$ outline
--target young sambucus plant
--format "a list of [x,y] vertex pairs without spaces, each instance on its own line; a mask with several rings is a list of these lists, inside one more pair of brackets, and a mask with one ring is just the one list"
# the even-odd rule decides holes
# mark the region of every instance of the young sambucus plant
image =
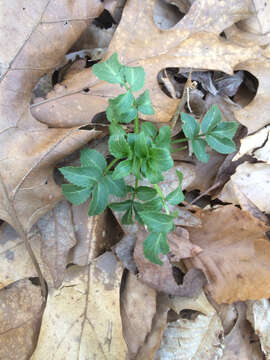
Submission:
[[[147,259],[156,264],[162,265],[159,254],[166,254],[170,251],[166,235],[174,229],[174,219],[178,216],[177,212],[170,212],[168,204],[177,205],[185,199],[181,188],[182,174],[176,170],[179,181],[178,187],[165,197],[158,184],[164,179],[162,173],[172,168],[174,164],[171,154],[171,130],[169,126],[163,126],[158,130],[152,122],[139,122],[139,113],[146,115],[154,114],[148,89],[135,98],[135,93],[144,87],[145,73],[143,67],[128,67],[119,63],[117,54],[113,54],[109,59],[93,66],[93,73],[100,79],[112,84],[119,84],[126,92],[110,100],[106,112],[110,125],[109,150],[114,159],[108,164],[102,154],[93,149],[86,149],[82,150],[80,159],[81,167],[64,167],[59,169],[67,181],[71,183],[62,185],[63,194],[71,203],[78,205],[84,202],[91,196],[89,211],[89,217],[102,213],[108,207],[115,211],[124,212],[120,222],[124,224],[132,224],[136,221],[147,229],[148,235],[144,242],[144,254]],[[181,113],[182,128],[186,138],[173,141],[173,143],[188,141],[191,145],[195,155],[201,162],[207,162],[209,157],[205,150],[207,144],[215,150],[223,154],[227,154],[235,151],[235,146],[232,140],[238,125],[234,122],[221,122],[221,113],[217,105],[213,105],[203,118],[201,125],[196,119],[186,113]],[[134,132],[126,131],[122,125],[134,121]],[[109,203],[110,194],[127,200]],[[135,178],[133,185],[126,184],[124,179],[131,175]],[[140,180],[147,179],[152,186],[140,186]]]

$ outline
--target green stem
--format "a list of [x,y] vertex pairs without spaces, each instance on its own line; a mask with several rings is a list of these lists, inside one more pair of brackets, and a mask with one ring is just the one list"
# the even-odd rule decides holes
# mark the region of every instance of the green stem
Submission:
[[134,120],[134,130],[135,134],[138,134],[139,132],[139,126],[138,111],[136,117]]
[[115,164],[119,159],[116,159],[115,157],[115,159],[111,161],[111,162],[106,168],[104,172],[104,174],[105,176],[108,172]]
[[169,215],[170,213],[169,209],[166,203],[166,200],[163,194],[161,189],[160,188],[158,184],[154,184],[154,188],[155,188],[162,201],[162,203],[166,213],[167,214]]
[[170,152],[172,153],[183,150],[187,148],[187,146],[185,146],[183,147],[174,149]]
[[180,143],[184,142],[188,142],[189,140],[185,138],[183,139],[179,139],[172,141],[171,140],[171,144]]

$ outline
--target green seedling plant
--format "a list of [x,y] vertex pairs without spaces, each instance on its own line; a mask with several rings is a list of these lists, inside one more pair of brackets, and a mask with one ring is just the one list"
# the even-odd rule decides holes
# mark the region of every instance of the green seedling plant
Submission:
[[[185,113],[181,113],[182,127],[186,139],[171,140],[171,127],[163,126],[158,130],[152,122],[139,121],[139,114],[154,115],[148,89],[137,96],[133,95],[144,87],[145,73],[143,67],[131,67],[120,64],[116,53],[105,61],[93,65],[92,69],[94,74],[100,79],[112,84],[119,84],[122,89],[123,93],[110,100],[105,114],[110,123],[109,128],[110,135],[108,143],[110,153],[113,158],[109,165],[101,153],[93,149],[82,149],[80,159],[81,167],[68,166],[59,169],[69,184],[62,184],[63,195],[72,203],[78,205],[86,201],[91,197],[88,214],[92,216],[103,213],[107,207],[118,212],[122,212],[121,222],[127,225],[137,223],[146,228],[148,234],[144,242],[144,256],[150,261],[156,264],[162,265],[159,255],[168,253],[170,249],[167,240],[168,233],[174,230],[174,220],[178,215],[178,211],[170,211],[170,205],[177,205],[184,201],[184,196],[181,185],[183,177],[182,173],[176,170],[179,182],[178,187],[166,196],[158,184],[165,179],[163,173],[175,166],[172,157],[172,143],[189,142],[196,157],[203,162],[207,162],[209,157],[206,151],[207,144],[213,149],[223,154],[227,154],[236,150],[232,139],[237,129],[237,122],[222,122],[221,113],[217,105],[212,106],[203,118],[201,124],[193,117]],[[133,122],[133,132],[124,125]],[[110,195],[120,199],[116,202],[110,202]],[[139,184],[147,179],[149,186]],[[127,176],[130,183],[126,183]]]

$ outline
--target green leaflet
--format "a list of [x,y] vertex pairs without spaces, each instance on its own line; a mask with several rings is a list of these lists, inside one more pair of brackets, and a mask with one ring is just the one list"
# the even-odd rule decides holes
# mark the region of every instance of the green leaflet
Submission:
[[167,235],[166,233],[158,232],[151,232],[144,241],[143,245],[144,249],[144,256],[151,262],[155,264],[161,265],[164,263],[159,259],[159,254],[167,254],[169,251],[169,246],[167,240]]
[[155,125],[153,123],[149,122],[143,122],[141,125],[141,131],[145,133],[147,135],[153,138],[155,137],[157,133],[157,129]]
[[157,194],[156,190],[154,188],[146,186],[141,186],[137,188],[137,190],[136,194],[139,199],[143,201],[148,201],[153,199]]
[[91,188],[94,184],[96,182],[102,177],[102,172],[96,167],[73,167],[69,166],[67,167],[59,168],[59,171],[64,175],[65,179],[72,183],[72,184],[76,185],[80,187],[84,187]]
[[124,136],[120,136],[114,135],[116,136],[111,136],[109,140],[109,150],[112,155],[116,158],[119,159],[126,158],[130,159],[132,157],[132,153],[129,145]]
[[75,205],[79,205],[84,202],[89,198],[91,191],[91,189],[87,188],[82,188],[72,184],[63,184],[62,187],[62,191],[64,195],[67,199],[69,201],[73,204]]
[[124,180],[122,179],[116,179],[116,180],[112,178],[112,174],[108,174],[104,177],[104,181],[106,182],[109,193],[118,197],[123,197],[125,196],[127,192],[127,188]]
[[132,160],[125,160],[123,161],[122,161],[117,165],[112,174],[112,178],[115,180],[123,178],[127,176],[131,173],[132,167]]
[[102,172],[104,171],[107,165],[106,161],[103,155],[99,152],[93,149],[83,149],[81,152],[80,160],[82,168],[83,167],[96,167]]
[[179,182],[179,186],[169,194],[166,198],[166,199],[169,203],[173,205],[177,205],[183,201],[184,201],[185,196],[184,196],[181,185],[182,183],[183,178],[183,174],[179,171],[177,169],[176,171],[178,178]]
[[89,208],[88,212],[89,216],[92,216],[97,215],[103,212],[106,208],[108,204],[108,197],[109,193],[108,188],[104,179],[101,179],[94,187],[92,193],[92,197]]
[[154,113],[154,111],[149,94],[149,90],[147,90],[139,96],[136,100],[136,102],[138,106],[138,111],[144,114],[149,115],[153,115]]
[[200,127],[199,123],[195,120],[195,118],[188,114],[181,112],[182,128],[185,135],[187,139],[193,139],[198,135],[200,131]]
[[173,228],[173,217],[169,215],[152,211],[143,211],[145,212],[140,212],[140,215],[144,222],[151,231],[160,232],[166,232],[166,233],[172,230]]
[[217,124],[221,122],[222,116],[221,118],[221,113],[217,105],[212,105],[203,118],[201,126],[203,134],[205,134],[211,132],[217,125]]
[[119,62],[118,60],[118,56],[115,52],[110,58],[103,62],[98,63],[93,65],[92,68],[93,73],[101,80],[103,80],[109,83],[113,83],[124,84],[124,80],[123,67]]
[[209,159],[209,155],[206,152],[205,147],[206,149],[206,144],[205,140],[201,139],[195,139],[197,140],[192,140],[192,148],[197,159],[204,163],[207,163]]
[[124,69],[124,73],[126,80],[130,86],[130,89],[135,92],[139,90],[143,87],[145,79],[145,73],[143,68],[141,67],[129,67],[125,66]]
[[227,138],[221,138],[217,136],[216,136],[211,133],[212,134],[207,135],[206,138],[207,144],[216,151],[222,154],[228,154],[234,152],[236,149],[235,145],[233,141]]

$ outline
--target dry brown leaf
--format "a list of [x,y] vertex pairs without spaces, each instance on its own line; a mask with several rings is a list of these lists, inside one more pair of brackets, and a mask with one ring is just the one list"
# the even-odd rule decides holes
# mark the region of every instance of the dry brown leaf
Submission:
[[[162,266],[154,264],[149,261],[144,257],[143,250],[143,242],[147,235],[146,230],[139,230],[137,233],[137,240],[134,252],[134,257],[139,273],[139,279],[156,290],[167,294],[191,297],[198,295],[205,284],[206,280],[202,272],[197,269],[192,269],[183,277],[183,284],[178,285],[173,275],[173,269],[169,259],[168,255],[159,256],[163,262]],[[186,254],[190,255],[193,251],[187,251],[184,247],[182,256],[181,254],[181,242],[182,238],[178,236],[179,245],[176,248],[175,243],[176,238],[175,234],[171,233],[168,236],[168,243],[173,245],[171,251],[176,250],[176,256],[179,258],[185,257]],[[191,243],[190,249],[194,250],[193,257],[199,249],[192,247]],[[187,242],[187,239],[183,238],[183,240]]]
[[193,258],[183,260],[185,264],[189,269],[193,267],[203,270],[209,282],[206,287],[214,299],[218,303],[230,303],[241,300],[258,299],[266,297],[270,295],[270,286],[268,286],[270,275],[270,270],[268,265],[270,261],[270,245],[265,233],[269,228],[261,221],[253,217],[247,212],[243,211],[236,207],[230,205],[219,207],[213,210],[208,210],[201,213],[202,229],[189,228],[190,240],[195,244],[201,247],[203,251]]
[[226,183],[220,194],[218,196],[219,199],[225,202],[229,202],[235,204],[239,204],[240,202],[234,189],[236,188],[241,189],[241,191],[247,198],[252,203],[262,212],[270,213],[270,204],[268,200],[270,195],[270,165],[263,163],[257,163],[253,164],[248,162],[244,162],[244,163],[238,166],[235,173],[231,177],[230,181]]
[[53,281],[53,287],[59,287],[64,279],[66,267],[68,263],[68,255],[71,248],[76,244],[76,240],[73,225],[71,207],[65,200],[56,205],[56,207],[38,221],[37,226],[41,234],[41,239],[42,243],[41,248],[41,256],[44,262],[47,266],[51,274]]
[[124,268],[128,269],[128,270],[134,274],[136,274],[137,270],[137,267],[133,257],[133,254],[136,241],[136,235],[134,234],[128,234],[123,236],[123,237],[112,249],[115,253],[117,257],[122,263]]
[[167,327],[163,335],[161,346],[156,355],[154,360],[167,360],[171,359],[184,360],[206,360],[221,359],[223,351],[223,328],[220,320],[215,311],[208,316],[202,315],[198,315],[195,320],[182,319],[176,320],[178,321],[168,323]]
[[70,267],[67,271],[67,276],[64,283],[60,289],[50,289],[48,296],[46,308],[44,313],[37,347],[31,359],[36,360],[44,359],[49,360],[75,359],[83,360],[90,356],[97,359],[125,359],[126,353],[126,345],[122,336],[122,329],[120,313],[120,286],[122,274],[122,269],[112,253],[106,253],[93,261],[89,266],[82,268],[75,265]]
[[242,124],[247,127],[248,133],[252,133],[256,131],[269,124],[270,100],[269,102],[270,90],[270,83],[269,78],[270,70],[270,61],[266,58],[262,57],[262,58],[258,60],[254,59],[243,64],[239,65],[239,69],[243,69],[250,72],[254,76],[256,77],[259,83],[256,95],[254,99],[246,106],[242,109],[234,112],[236,119]]
[[10,285],[10,286],[0,290],[0,300],[1,304],[0,311],[0,358],[4,360],[28,360],[33,352],[37,341],[37,335],[39,330],[42,313],[42,306],[43,304],[41,294],[40,287],[32,284],[28,279],[24,279]]
[[269,319],[270,307],[268,299],[263,299],[256,301],[251,301],[247,302],[247,318],[252,325],[256,334],[257,334],[260,340],[262,350],[265,355],[267,360],[270,359],[270,344]]
[[224,30],[227,39],[237,44],[245,47],[256,46],[256,45],[265,46],[269,44],[270,42],[270,34],[261,35],[248,32],[242,30],[236,25],[232,25],[232,26]]
[[76,264],[82,266],[89,264],[92,259],[98,256],[115,244],[119,238],[120,234],[120,228],[115,220],[108,210],[98,216],[89,217],[88,214],[89,201],[77,206],[72,206],[73,219],[75,226],[75,233],[78,242],[71,252],[71,254],[69,259],[70,263]]
[[238,360],[242,359],[249,360],[263,360],[264,356],[260,348],[259,342],[254,340],[253,332],[251,327],[246,318],[246,305],[240,302],[235,304],[236,311],[238,316],[235,324],[230,332],[225,336],[224,345],[224,351],[223,355],[222,360]]
[[50,210],[61,198],[61,190],[55,183],[53,179],[53,169],[58,161],[98,135],[95,131],[80,131],[76,129],[51,129],[37,121],[30,113],[29,104],[31,97],[31,92],[40,77],[59,63],[62,57],[87,26],[88,19],[95,17],[103,10],[104,6],[99,0],[88,1],[82,0],[71,5],[68,0],[59,3],[42,0],[37,3],[23,6],[20,0],[1,4],[1,13],[2,17],[0,45],[5,51],[1,51],[0,62],[1,66],[0,105],[2,112],[0,131],[1,150],[0,155],[1,166],[0,171],[0,217],[22,233],[22,228],[27,232],[31,227],[42,215]]
[[[120,61],[131,66],[143,66],[146,73],[146,79],[145,88],[149,89],[152,102],[156,111],[155,116],[147,118],[160,122],[168,122],[174,113],[178,102],[178,99],[171,99],[162,92],[156,80],[160,70],[169,67],[181,67],[217,70],[232,74],[235,66],[240,62],[259,57],[262,51],[258,46],[247,48],[243,51],[243,47],[224,41],[218,35],[226,28],[235,22],[248,17],[253,9],[252,1],[246,0],[219,2],[213,7],[211,0],[199,0],[194,3],[185,17],[170,30],[160,30],[153,21],[153,13],[155,0],[146,0],[142,5],[140,0],[133,0],[127,2],[123,12],[122,18],[109,47],[106,57],[110,56],[113,52],[118,52]],[[63,118],[72,126],[88,123],[96,113],[104,111],[107,105],[107,98],[118,94],[121,89],[96,80],[90,70],[86,69],[63,83],[60,91],[50,93],[47,100],[32,107],[33,114],[43,122],[51,126],[64,126]],[[91,91],[85,92],[81,91],[87,88]],[[53,120],[49,114],[54,114]]]
[[137,279],[137,277],[131,273],[128,273],[127,276],[124,289],[121,295],[121,315],[123,327],[123,335],[128,348],[128,359],[130,360],[135,359],[140,347],[143,345],[147,335],[151,331],[153,318],[156,312],[156,292],[151,288],[147,286]]

